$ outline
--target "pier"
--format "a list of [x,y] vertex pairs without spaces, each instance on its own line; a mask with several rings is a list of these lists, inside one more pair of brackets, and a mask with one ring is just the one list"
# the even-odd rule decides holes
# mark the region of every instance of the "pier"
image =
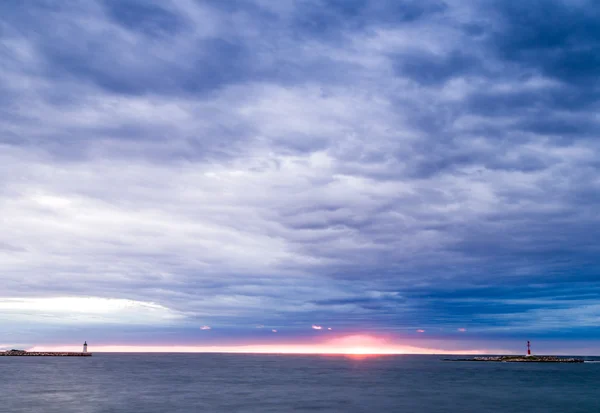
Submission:
[[92,353],[82,352],[30,352],[23,350],[12,350],[8,351],[0,352],[0,357],[5,356],[12,356],[35,357],[43,356],[66,357],[88,357],[92,356]]
[[506,355],[502,356],[482,356],[465,359],[444,359],[444,361],[493,362],[513,362],[536,363],[584,363],[583,359],[568,357],[563,357],[544,355],[536,356],[538,355],[532,355],[531,348],[531,342],[527,340],[527,352],[525,356],[510,356]]
[[93,354],[88,353],[88,346],[86,340],[83,345],[83,352],[29,352],[25,350],[12,349],[12,350],[1,352],[0,350],[0,356],[11,356],[34,357],[41,357],[39,356],[48,357],[89,357]]
[[476,357],[465,359],[445,359],[445,361],[482,362],[513,362],[536,363],[583,363],[584,359],[552,356],[482,356],[480,357]]

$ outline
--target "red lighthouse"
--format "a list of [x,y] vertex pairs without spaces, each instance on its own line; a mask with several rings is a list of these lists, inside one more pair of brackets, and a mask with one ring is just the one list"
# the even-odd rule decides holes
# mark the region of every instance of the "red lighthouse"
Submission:
[[530,356],[531,356],[530,341],[527,341],[527,355]]

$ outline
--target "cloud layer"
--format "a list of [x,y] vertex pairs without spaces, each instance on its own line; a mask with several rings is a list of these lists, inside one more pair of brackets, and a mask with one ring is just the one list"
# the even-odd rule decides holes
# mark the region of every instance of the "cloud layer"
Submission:
[[[44,303],[64,297],[151,303],[162,310],[144,315],[146,325],[177,328],[250,329],[310,331],[312,325],[402,333],[408,335],[503,335],[536,334],[549,337],[598,338],[600,195],[598,125],[600,13],[591,1],[532,1],[517,6],[479,1],[345,1],[179,0],[165,1],[3,2],[0,6],[0,189],[0,319],[8,323],[16,317],[11,302]],[[47,322],[61,328],[73,318],[53,314]],[[25,314],[45,313],[45,306],[28,306]],[[112,326],[116,338],[129,319],[122,317],[122,327]],[[42,321],[28,320],[32,331]]]

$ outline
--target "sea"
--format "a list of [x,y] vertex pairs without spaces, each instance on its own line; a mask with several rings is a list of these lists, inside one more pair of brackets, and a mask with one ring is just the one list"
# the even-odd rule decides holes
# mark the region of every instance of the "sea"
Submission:
[[442,361],[448,356],[345,356],[220,354],[94,353],[93,357],[0,357],[0,413],[164,413],[219,412],[261,413],[270,412],[313,412],[518,413],[600,413],[600,358],[584,357],[591,363],[563,364],[461,362]]

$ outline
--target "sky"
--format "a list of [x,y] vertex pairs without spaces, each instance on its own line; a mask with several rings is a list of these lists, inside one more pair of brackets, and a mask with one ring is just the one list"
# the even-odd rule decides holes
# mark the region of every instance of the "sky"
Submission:
[[0,348],[78,348],[85,339],[92,349],[263,349],[376,349],[401,352],[522,352],[527,339],[544,352],[600,354],[600,111],[600,8],[590,0],[533,0],[524,2],[469,0],[3,0],[0,9]]

